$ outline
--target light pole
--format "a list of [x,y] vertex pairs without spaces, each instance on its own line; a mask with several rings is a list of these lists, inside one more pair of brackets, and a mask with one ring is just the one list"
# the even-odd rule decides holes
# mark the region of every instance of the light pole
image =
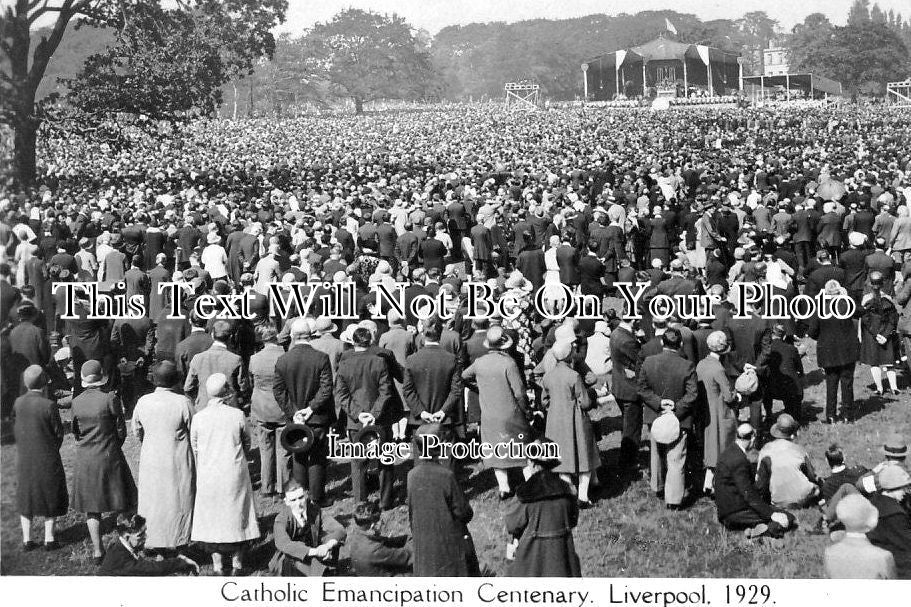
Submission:
[[589,66],[587,63],[582,63],[581,67],[583,74],[584,99],[584,101],[588,101],[588,84],[587,73]]

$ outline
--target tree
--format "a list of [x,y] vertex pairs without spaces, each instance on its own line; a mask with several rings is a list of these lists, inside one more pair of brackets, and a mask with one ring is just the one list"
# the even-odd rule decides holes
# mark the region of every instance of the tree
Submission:
[[835,36],[835,28],[826,16],[821,13],[812,13],[805,18],[803,23],[795,25],[788,42],[790,70],[797,72],[810,72],[829,77],[836,77],[837,69],[831,62]]
[[847,24],[850,26],[858,26],[871,20],[869,5],[869,0],[855,0],[850,9],[847,20]]
[[308,68],[320,78],[329,83],[333,95],[353,99],[356,113],[362,113],[364,103],[378,99],[410,99],[423,97],[433,86],[435,78],[428,50],[420,44],[410,25],[398,15],[387,16],[357,9],[349,9],[336,15],[331,22],[316,24],[302,39],[303,50]]
[[888,24],[887,17],[886,13],[882,11],[878,4],[874,4],[870,12],[870,20],[876,23]]
[[[34,181],[36,170],[35,146],[40,125],[55,114],[54,99],[37,100],[37,92],[50,62],[71,22],[103,25],[118,32],[114,48],[89,58],[76,81],[72,99],[77,110],[83,109],[83,118],[99,118],[112,111],[151,114],[173,118],[195,108],[202,112],[210,111],[216,97],[211,92],[231,76],[250,71],[257,57],[270,54],[275,45],[270,29],[284,20],[288,0],[260,0],[256,2],[241,0],[178,0],[169,3],[156,0],[19,0],[6,8],[0,20],[0,49],[7,64],[0,71],[0,118],[14,129],[14,166],[17,179],[25,185]],[[32,28],[42,17],[57,15],[52,27],[32,50]],[[151,83],[139,82],[142,74],[151,77]],[[164,103],[164,109],[155,109],[158,102]]]

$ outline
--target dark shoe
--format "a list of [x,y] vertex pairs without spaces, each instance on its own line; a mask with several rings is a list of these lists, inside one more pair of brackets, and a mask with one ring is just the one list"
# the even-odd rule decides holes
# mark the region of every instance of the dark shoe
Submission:
[[23,552],[28,552],[32,551],[37,548],[38,544],[32,541],[28,541],[22,544],[22,548]]
[[103,553],[102,555],[93,557],[92,559],[93,563],[95,566],[99,566],[103,563],[105,556]]
[[681,504],[666,504],[666,509],[672,511],[679,511],[683,510],[683,508]]
[[49,552],[57,550],[62,547],[60,543],[56,541],[46,542],[44,545],[44,550]]
[[499,500],[502,501],[508,500],[514,496],[514,491],[499,491]]
[[593,507],[593,503],[591,501],[585,500],[578,500],[578,508],[581,510],[585,510],[589,509]]

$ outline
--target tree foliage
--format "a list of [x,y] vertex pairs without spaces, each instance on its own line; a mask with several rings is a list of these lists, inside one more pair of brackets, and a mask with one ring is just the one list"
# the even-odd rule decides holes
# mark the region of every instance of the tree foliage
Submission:
[[[19,180],[30,183],[35,177],[35,141],[41,123],[62,114],[54,96],[41,100],[37,95],[49,65],[71,22],[103,25],[117,33],[114,45],[104,52],[93,54],[70,84],[69,105],[76,110],[76,120],[88,123],[103,121],[112,113],[126,112],[173,119],[211,111],[218,102],[218,88],[231,77],[250,72],[257,58],[270,55],[275,46],[270,30],[284,19],[288,0],[17,0],[5,8],[0,19],[0,119],[13,127],[15,135],[15,165]],[[56,16],[52,27],[39,33],[37,45],[32,45],[34,23],[48,16]]]
[[363,103],[378,99],[412,99],[424,97],[433,87],[434,74],[429,52],[421,43],[409,24],[397,15],[384,15],[357,9],[349,9],[336,15],[332,21],[315,25],[301,40],[302,53],[305,60],[305,69],[313,78],[327,82],[333,94],[352,99],[358,112],[362,111]]

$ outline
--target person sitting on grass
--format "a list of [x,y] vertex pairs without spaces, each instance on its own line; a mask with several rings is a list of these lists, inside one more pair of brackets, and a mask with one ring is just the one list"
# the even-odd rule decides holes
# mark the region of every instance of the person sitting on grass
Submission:
[[365,577],[390,577],[404,575],[411,572],[413,564],[413,553],[407,536],[385,537],[380,534],[380,524],[381,512],[377,503],[372,501],[359,503],[354,512],[355,527],[349,535],[347,542],[349,548],[352,568],[356,576]]
[[757,489],[770,498],[771,504],[781,508],[803,508],[818,502],[819,490],[815,473],[806,450],[795,442],[800,425],[789,413],[781,413],[770,431],[774,440],[768,443],[760,450],[756,482]]
[[145,558],[140,554],[144,546],[146,538],[146,519],[138,514],[128,515],[121,514],[118,518],[116,529],[118,536],[108,547],[98,574],[104,576],[161,576],[190,573],[198,575],[200,566],[191,559],[178,553],[177,557],[154,560]]
[[887,550],[873,545],[866,535],[877,527],[879,516],[877,509],[862,495],[856,493],[846,496],[838,502],[835,511],[838,520],[845,528],[845,537],[825,549],[825,566],[828,577],[834,579],[894,579],[896,575],[896,565],[892,554]]
[[830,527],[837,524],[836,507],[840,500],[847,495],[853,493],[858,493],[855,485],[863,475],[867,473],[867,469],[861,466],[847,467],[842,449],[836,444],[832,444],[825,453],[825,457],[832,473],[829,477],[821,480],[820,487],[820,505],[823,514],[822,521],[828,523]]
[[749,423],[743,423],[737,428],[735,441],[718,458],[715,475],[715,501],[718,511],[718,518],[724,527],[731,530],[746,530],[745,536],[749,539],[765,536],[780,537],[788,530],[794,528],[796,519],[791,513],[776,507],[763,498],[753,483],[754,476],[747,452],[752,448],[756,437],[754,428]]
[[902,506],[902,502],[911,492],[911,475],[900,466],[885,466],[876,476],[877,492],[869,496],[870,501],[879,513],[878,524],[866,535],[873,545],[888,550],[895,559],[897,578],[905,580],[911,579],[911,515]]
[[309,492],[296,480],[291,478],[284,485],[284,505],[274,520],[273,531],[276,552],[269,565],[270,572],[279,576],[321,577],[332,573],[337,566],[339,546],[346,541],[346,533],[344,527],[331,516],[323,516],[321,509],[310,500]]

